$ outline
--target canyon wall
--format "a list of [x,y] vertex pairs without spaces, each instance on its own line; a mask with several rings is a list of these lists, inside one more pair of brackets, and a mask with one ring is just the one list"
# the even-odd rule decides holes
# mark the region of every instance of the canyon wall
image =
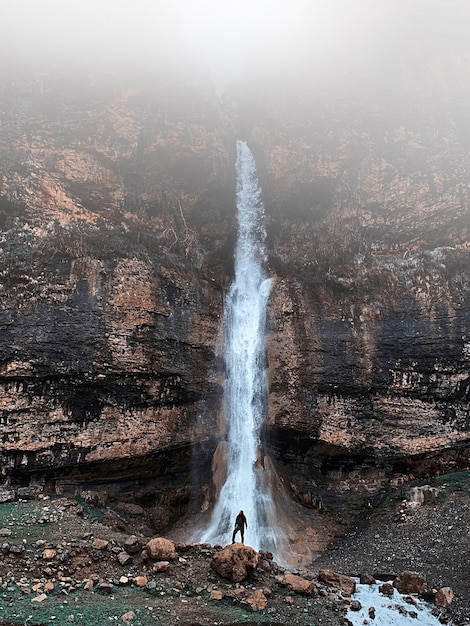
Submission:
[[224,293],[230,283],[236,223],[234,156],[236,137],[246,138],[256,155],[265,200],[269,271],[274,280],[269,309],[267,350],[270,397],[264,438],[267,453],[292,495],[306,506],[363,506],[387,487],[464,467],[469,465],[470,255],[470,118],[463,107],[468,90],[463,66],[432,94],[425,88],[439,69],[432,65],[417,84],[375,92],[351,90],[348,94],[295,80],[281,85],[254,80],[231,87],[221,100],[203,77],[156,78],[151,85],[110,77],[45,75],[2,76],[0,150],[1,300],[0,373],[2,500],[43,491],[93,493],[96,500],[129,499],[154,508],[149,524],[159,528],[178,518],[192,502],[197,509],[210,503],[212,455],[224,435],[221,324]]

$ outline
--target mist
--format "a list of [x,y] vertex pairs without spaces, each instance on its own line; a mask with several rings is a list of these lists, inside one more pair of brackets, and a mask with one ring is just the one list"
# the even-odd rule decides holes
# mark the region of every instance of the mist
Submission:
[[143,75],[149,82],[157,72],[207,73],[218,86],[252,75],[266,76],[279,81],[295,79],[307,82],[317,81],[338,85],[349,82],[375,84],[430,63],[436,57],[451,59],[469,54],[470,5],[466,0],[321,0],[221,0],[120,1],[3,0],[0,10],[0,54],[2,71],[12,73],[26,69],[60,69],[71,73],[81,70],[100,70]]

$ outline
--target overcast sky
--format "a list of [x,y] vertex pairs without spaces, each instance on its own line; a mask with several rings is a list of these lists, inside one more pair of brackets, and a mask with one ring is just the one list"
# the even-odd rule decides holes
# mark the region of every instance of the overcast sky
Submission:
[[470,0],[0,0],[0,61],[4,67],[13,69],[19,64],[67,64],[71,68],[78,64],[126,66],[141,68],[162,65],[204,63],[220,78],[241,75],[247,65],[258,59],[274,69],[278,66],[307,62],[326,71],[335,71],[340,65],[375,64],[394,60],[399,54],[411,57],[466,45],[470,31]]

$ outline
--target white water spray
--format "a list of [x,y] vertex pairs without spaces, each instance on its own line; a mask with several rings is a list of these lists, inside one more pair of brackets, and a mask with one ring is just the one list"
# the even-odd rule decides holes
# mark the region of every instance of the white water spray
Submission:
[[235,277],[226,299],[224,312],[226,377],[225,406],[228,425],[227,440],[227,476],[213,512],[211,523],[199,539],[204,542],[226,544],[231,542],[235,517],[240,509],[244,511],[248,524],[245,534],[245,542],[257,550],[263,549],[274,552],[278,537],[275,526],[274,505],[264,465],[260,441],[260,431],[267,408],[267,392],[265,350],[265,333],[266,307],[270,292],[271,282],[264,269],[265,251],[264,209],[253,155],[245,142],[237,141],[237,182],[238,237],[235,255]]

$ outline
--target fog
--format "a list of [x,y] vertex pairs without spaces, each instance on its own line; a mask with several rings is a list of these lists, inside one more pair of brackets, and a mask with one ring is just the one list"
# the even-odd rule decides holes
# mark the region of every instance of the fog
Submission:
[[374,81],[388,72],[398,72],[403,64],[410,66],[436,55],[469,54],[470,1],[466,0],[128,0],[0,0],[0,57],[3,70],[14,72],[21,68],[65,68],[72,72],[80,68],[109,69],[144,73],[150,77],[156,70],[177,71],[207,71],[219,85],[241,78],[255,69],[280,76],[329,76],[333,79],[343,76],[366,77]]

